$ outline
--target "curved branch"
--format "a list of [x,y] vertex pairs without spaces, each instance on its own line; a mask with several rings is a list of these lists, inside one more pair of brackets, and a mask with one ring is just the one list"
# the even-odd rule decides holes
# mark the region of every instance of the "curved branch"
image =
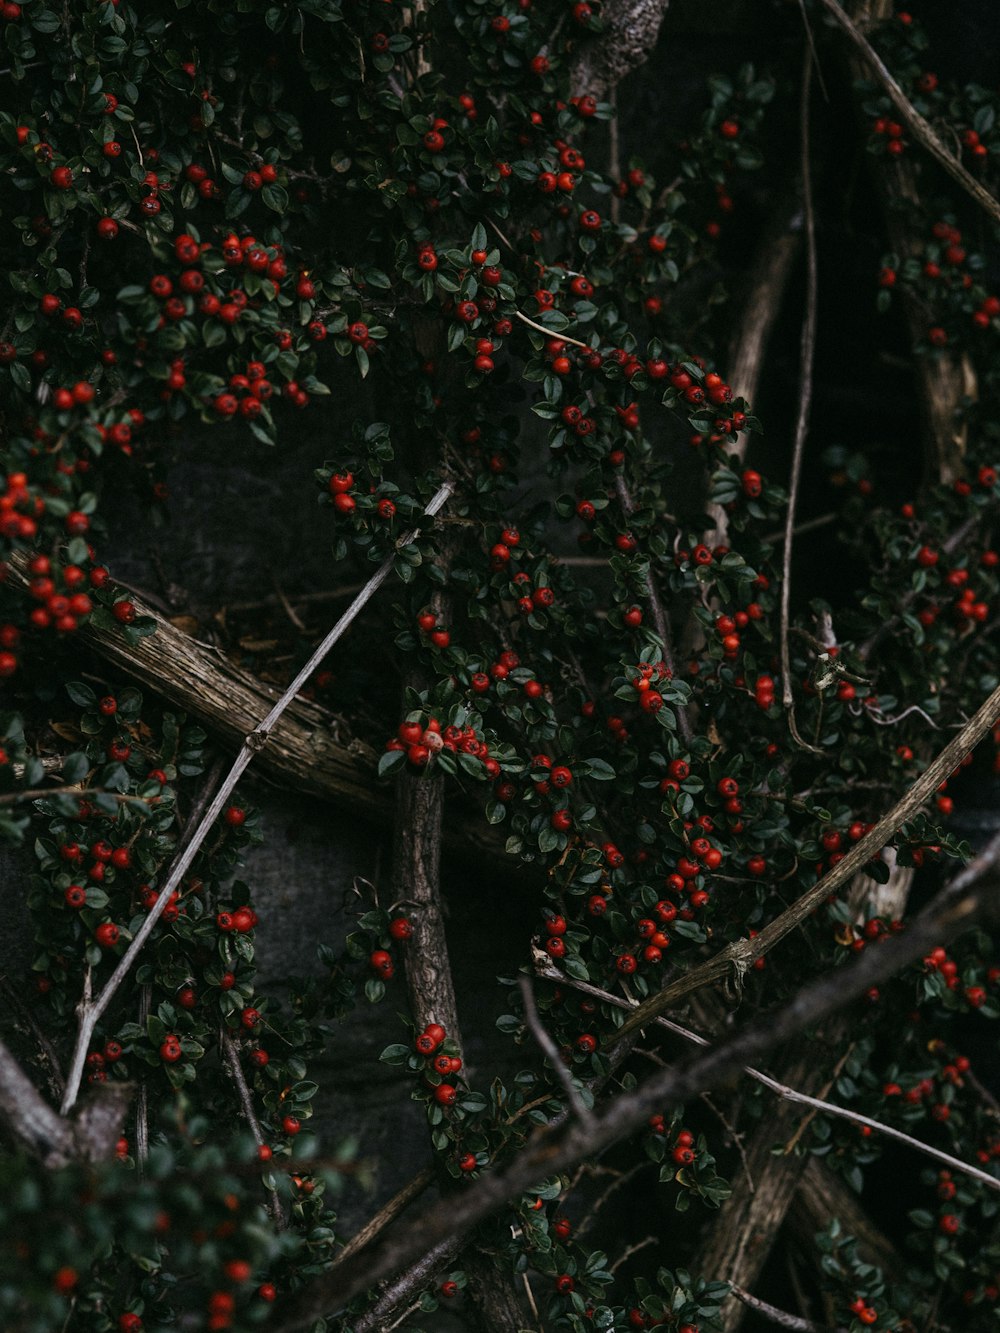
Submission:
[[959,873],[903,934],[805,987],[779,1012],[765,1014],[717,1046],[673,1068],[653,1075],[634,1091],[615,1098],[586,1127],[574,1122],[554,1131],[542,1128],[504,1169],[487,1173],[460,1197],[449,1197],[342,1265],[335,1274],[319,1277],[292,1296],[276,1333],[295,1333],[387,1274],[399,1270],[497,1211],[505,1204],[637,1130],[653,1111],[685,1102],[728,1079],[747,1063],[840,1009],[937,945],[944,944],[997,911],[998,878],[996,866],[1000,848],[1000,835],[978,859]]
[[843,860],[771,922],[753,939],[738,940],[698,967],[669,984],[640,1006],[615,1036],[616,1041],[692,992],[731,975],[734,970],[740,978],[751,965],[778,943],[819,906],[830,893],[864,869],[865,864],[880,852],[897,831],[937,790],[941,782],[949,777],[1000,717],[1000,689],[999,685],[949,744],[944,747],[900,800],[846,855]]
[[884,63],[849,16],[836,0],[819,0],[826,12],[851,42],[860,56],[879,82],[895,108],[902,122],[943,168],[995,222],[1000,222],[1000,202],[975,179],[939,138],[925,118],[915,109]]

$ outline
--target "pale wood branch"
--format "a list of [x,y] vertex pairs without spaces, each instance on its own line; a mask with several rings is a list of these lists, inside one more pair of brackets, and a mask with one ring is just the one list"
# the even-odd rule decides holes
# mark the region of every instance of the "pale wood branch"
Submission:
[[[123,982],[156,925],[172,894],[180,884],[243,774],[255,757],[267,746],[274,728],[319,664],[391,573],[396,559],[393,550],[336,622],[267,714],[244,736],[242,746],[226,777],[174,861],[156,900],[109,978],[96,997],[85,996],[77,1008],[79,1026],[61,1109],[63,1116],[71,1110],[77,1097],[87,1052],[94,1027]],[[426,518],[434,518],[454,490],[450,482],[444,482],[426,508]],[[417,533],[413,532],[399,539],[398,546],[413,540]]]
[[914,815],[956,769],[1000,717],[1000,689],[999,685],[974,715],[928,765],[904,795],[844,857],[841,861],[754,937],[736,941],[699,966],[672,982],[640,1005],[613,1039],[644,1025],[654,1016],[675,1005],[684,997],[704,986],[734,975],[739,984],[748,969],[801,923],[834,891],[864,869],[865,864],[877,855],[903,824]]
[[844,1328],[831,1329],[828,1325],[819,1325],[812,1321],[782,1310],[748,1292],[738,1285],[731,1283],[730,1288],[733,1295],[746,1306],[759,1314],[774,1325],[791,1330],[795,1333],[847,1333]]
[[913,135],[944,169],[961,187],[995,222],[1000,222],[1000,202],[974,178],[941,140],[928,122],[914,107],[887,67],[837,0],[820,0],[824,10],[849,40],[864,63],[870,70],[891,101],[900,119]]
[[656,1110],[688,1101],[729,1078],[756,1057],[781,1044],[840,1009],[932,948],[997,915],[997,859],[1000,853],[1000,835],[985,852],[955,878],[909,926],[907,931],[804,987],[779,1012],[765,1014],[713,1048],[667,1071],[656,1072],[632,1092],[621,1094],[595,1115],[591,1127],[572,1120],[557,1130],[539,1129],[509,1163],[485,1174],[460,1195],[443,1200],[412,1221],[401,1225],[330,1274],[318,1277],[290,1297],[277,1333],[294,1333],[318,1317],[339,1308],[361,1289],[443,1246],[544,1179],[549,1179],[633,1132]]

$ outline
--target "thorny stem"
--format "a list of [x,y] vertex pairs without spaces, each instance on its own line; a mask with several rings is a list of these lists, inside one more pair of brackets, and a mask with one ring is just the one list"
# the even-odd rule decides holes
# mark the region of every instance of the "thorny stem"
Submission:
[[[395,563],[395,550],[387,557],[321,642],[264,719],[248,734],[228,774],[186,845],[176,859],[154,904],[109,979],[96,997],[82,1002],[78,1007],[79,1028],[61,1111],[65,1116],[76,1103],[87,1053],[94,1027],[120,987],[157,923],[173,892],[180,884],[247,767],[266,744],[270,731],[333,646],[342,636],[377,590],[387,579]],[[425,510],[426,518],[437,514],[453,491],[452,483],[446,481],[439,488]],[[414,540],[417,531],[403,535],[396,543],[396,550]]]
[[800,116],[801,138],[801,165],[807,262],[806,309],[801,338],[799,406],[795,432],[785,527],[780,612],[780,654],[782,678],[782,701],[788,717],[789,730],[797,744],[804,749],[817,749],[801,738],[796,725],[792,684],[789,639],[791,568],[796,507],[812,396],[814,358],[816,334],[817,286],[817,266],[810,163],[809,108],[811,86],[812,52],[807,43],[804,54]]

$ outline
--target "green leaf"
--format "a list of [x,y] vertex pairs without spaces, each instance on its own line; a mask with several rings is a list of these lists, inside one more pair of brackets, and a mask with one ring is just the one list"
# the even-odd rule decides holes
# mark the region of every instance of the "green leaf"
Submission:
[[84,708],[93,708],[97,702],[97,697],[94,691],[87,685],[82,682],[68,682],[65,688],[73,702]]
[[377,771],[379,777],[383,777],[400,770],[406,762],[406,752],[401,750],[387,750],[380,758]]
[[266,207],[279,214],[286,212],[288,207],[288,197],[287,192],[282,186],[275,184],[265,184],[260,191],[260,197]]
[[90,767],[90,762],[86,754],[81,752],[74,752],[68,756],[64,762],[61,775],[64,783],[70,785],[78,783],[86,777]]

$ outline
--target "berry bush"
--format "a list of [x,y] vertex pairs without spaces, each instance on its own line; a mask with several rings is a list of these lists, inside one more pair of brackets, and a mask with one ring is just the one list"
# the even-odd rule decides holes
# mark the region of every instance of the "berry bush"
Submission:
[[[969,75],[977,56],[943,38],[941,18],[874,0],[734,5],[722,23],[658,0],[239,0],[93,0],[59,10],[27,0],[0,5],[0,284],[0,817],[9,895],[30,914],[31,960],[5,967],[0,1073],[0,1323],[14,1331],[550,1329],[730,1333],[740,1327],[988,1330],[1000,1309],[997,920],[988,895],[1000,849],[984,836],[1000,770],[1000,426],[1000,93]],[[192,448],[244,474],[303,437],[317,445],[296,489],[319,500],[305,546],[323,548],[326,585],[359,593],[324,639],[294,612],[234,633],[231,666],[115,576],[129,512],[171,542],[171,469]],[[268,835],[266,795],[242,773],[251,763],[298,789],[339,795],[386,845],[380,883],[356,880],[344,942],[280,988],[259,983],[270,923],[253,889],[254,848]],[[315,1065],[376,1005],[395,1039],[368,1058],[426,1120],[427,1169],[388,1199],[370,1189],[366,1106],[333,1128]],[[455,893],[516,901],[516,959],[496,988],[498,1032],[454,985],[445,909]],[[343,1195],[367,1198],[368,1224],[343,1226]]]

